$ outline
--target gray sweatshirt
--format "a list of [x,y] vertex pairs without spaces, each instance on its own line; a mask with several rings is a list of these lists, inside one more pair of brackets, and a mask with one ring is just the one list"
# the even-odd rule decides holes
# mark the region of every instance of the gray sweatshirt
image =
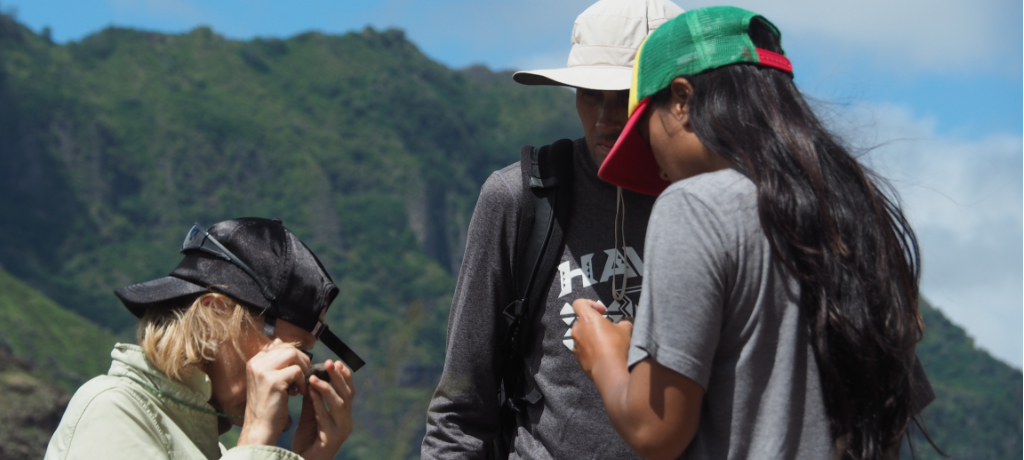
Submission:
[[[625,210],[625,247],[616,248],[613,223],[616,210],[616,187],[600,180],[583,139],[574,142],[574,168],[573,203],[560,264],[550,283],[546,303],[535,310],[531,326],[533,342],[526,352],[526,361],[544,398],[527,409],[527,423],[519,427],[511,458],[538,459],[612,459],[637,458],[611,427],[598,392],[581,370],[572,353],[569,333],[574,317],[570,304],[577,298],[599,299],[608,307],[611,318],[632,314],[639,299],[642,279],[644,239],[654,197],[623,191]],[[469,228],[466,251],[450,313],[447,341],[447,354],[442,377],[430,403],[421,454],[423,459],[482,459],[488,442],[497,435],[498,405],[493,357],[496,349],[495,322],[502,308],[514,300],[513,260],[522,191],[520,164],[516,163],[492,174],[483,186]],[[612,279],[621,291],[624,272],[628,283],[625,302],[616,302],[612,296]]]

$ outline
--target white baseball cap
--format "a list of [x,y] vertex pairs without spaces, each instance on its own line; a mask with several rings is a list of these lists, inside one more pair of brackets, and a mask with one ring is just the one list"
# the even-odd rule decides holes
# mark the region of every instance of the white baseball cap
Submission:
[[628,90],[631,85],[633,65],[636,52],[648,34],[667,21],[684,12],[680,7],[667,0],[600,0],[578,16],[574,24],[571,41],[572,45],[566,68],[550,69],[516,72],[513,76],[514,81],[526,85],[570,86],[598,90]]

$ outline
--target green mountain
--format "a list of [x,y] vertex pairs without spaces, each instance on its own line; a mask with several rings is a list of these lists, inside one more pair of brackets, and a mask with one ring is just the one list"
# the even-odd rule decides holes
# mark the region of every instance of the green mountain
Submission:
[[339,36],[308,33],[285,40],[229,41],[202,27],[182,36],[110,28],[75,43],[58,46],[0,14],[0,266],[61,305],[115,334],[129,335],[136,322],[110,293],[117,287],[166,275],[178,261],[181,241],[194,220],[207,224],[238,216],[279,217],[320,256],[342,291],[328,315],[328,323],[370,363],[355,376],[360,398],[355,407],[361,423],[341,452],[344,458],[406,458],[418,452],[427,403],[443,362],[447,313],[466,230],[479,187],[490,172],[517,160],[520,146],[582,135],[570,91],[559,88],[528,88],[511,83],[510,74],[479,68],[452,70],[429,60],[398,31],[365,31]]
[[[926,325],[925,337],[918,345],[918,354],[936,393],[936,400],[922,413],[922,422],[938,447],[955,459],[1019,459],[1024,451],[1022,440],[1022,389],[1024,382],[1021,371],[1010,367],[975,347],[973,341],[962,328],[956,326],[926,302],[922,302],[921,312]],[[929,446],[922,436],[914,436],[917,458],[937,460],[943,458]],[[908,458],[905,448],[904,457]]]
[[61,307],[0,268],[0,459],[22,459],[41,458],[51,434],[56,427],[72,392],[81,384],[96,375],[106,372],[110,365],[110,351],[117,339],[82,317]]
[[[238,216],[279,217],[320,256],[342,291],[328,315],[328,323],[370,363],[357,374],[356,428],[338,458],[415,458],[423,431],[426,406],[443,362],[448,305],[462,254],[466,229],[479,188],[490,172],[517,160],[520,146],[582,135],[570,91],[559,88],[517,86],[508,74],[479,67],[453,71],[428,59],[398,31],[366,30],[337,37],[308,32],[288,39],[226,40],[204,27],[179,36],[112,28],[66,45],[56,45],[0,14],[0,264],[22,283],[0,274],[0,304],[0,332],[11,355],[15,387],[26,388],[25,379],[53,379],[69,390],[84,378],[104,371],[113,336],[130,338],[135,321],[110,293],[117,287],[165,275],[178,262],[181,239],[195,220],[207,224]],[[975,349],[967,337],[936,310],[924,308],[928,332],[919,352],[940,397],[923,415],[936,443],[959,458],[1021,458],[1021,374]],[[25,398],[0,399],[0,407],[18,407]],[[81,326],[80,316],[98,327]]]
[[[21,360],[30,363],[33,372],[54,382],[66,391],[72,392],[85,381],[97,375],[106,373],[110,365],[110,351],[119,339],[78,315],[63,308],[0,268],[0,349],[4,349]],[[131,338],[122,337],[121,342]]]
[[12,355],[8,349],[0,347],[0,459],[11,460],[25,460],[42,458],[51,435],[56,428],[67,406],[69,399],[69,394],[45,377],[33,373],[31,364]]

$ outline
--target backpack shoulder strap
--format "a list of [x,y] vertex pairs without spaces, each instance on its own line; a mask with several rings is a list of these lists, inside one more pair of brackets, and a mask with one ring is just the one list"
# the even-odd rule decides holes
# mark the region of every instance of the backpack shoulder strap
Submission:
[[[529,166],[523,166],[524,186],[521,210],[531,219],[521,219],[517,244],[516,289],[519,297],[528,301],[529,305],[538,306],[543,304],[547,286],[544,282],[556,268],[564,246],[564,234],[568,213],[571,207],[573,173],[572,168],[573,144],[571,140],[564,139],[532,151]],[[527,211],[531,206],[534,212]]]
[[495,365],[499,386],[500,421],[501,432],[495,442],[498,458],[505,458],[514,436],[516,427],[515,416],[523,402],[534,404],[543,398],[523,360],[524,350],[530,339],[529,325],[536,310],[544,304],[546,291],[559,262],[564,248],[564,236],[571,206],[573,173],[572,169],[573,141],[563,138],[550,145],[537,148],[526,146],[521,150],[521,169],[523,184],[517,239],[513,264],[516,299],[503,309],[498,325],[498,347]]
[[568,139],[562,139],[550,145],[538,148],[524,147],[521,152],[521,168],[523,187],[514,264],[516,297],[531,306],[542,305],[543,294],[548,286],[543,282],[556,268],[564,246],[564,233],[571,207],[573,173],[572,168],[573,142]]

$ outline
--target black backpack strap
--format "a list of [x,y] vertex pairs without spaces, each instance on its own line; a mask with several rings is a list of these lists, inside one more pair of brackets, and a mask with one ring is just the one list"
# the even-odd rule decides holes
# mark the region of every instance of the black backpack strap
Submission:
[[536,404],[544,397],[536,387],[532,374],[524,361],[524,351],[530,340],[529,325],[538,306],[542,306],[552,278],[562,255],[568,214],[571,209],[573,142],[564,138],[550,145],[537,148],[526,146],[521,150],[521,166],[523,185],[514,264],[516,300],[503,309],[498,325],[499,348],[495,363],[499,385],[500,422],[501,433],[495,443],[495,458],[506,458],[517,427],[516,419],[525,403]]

